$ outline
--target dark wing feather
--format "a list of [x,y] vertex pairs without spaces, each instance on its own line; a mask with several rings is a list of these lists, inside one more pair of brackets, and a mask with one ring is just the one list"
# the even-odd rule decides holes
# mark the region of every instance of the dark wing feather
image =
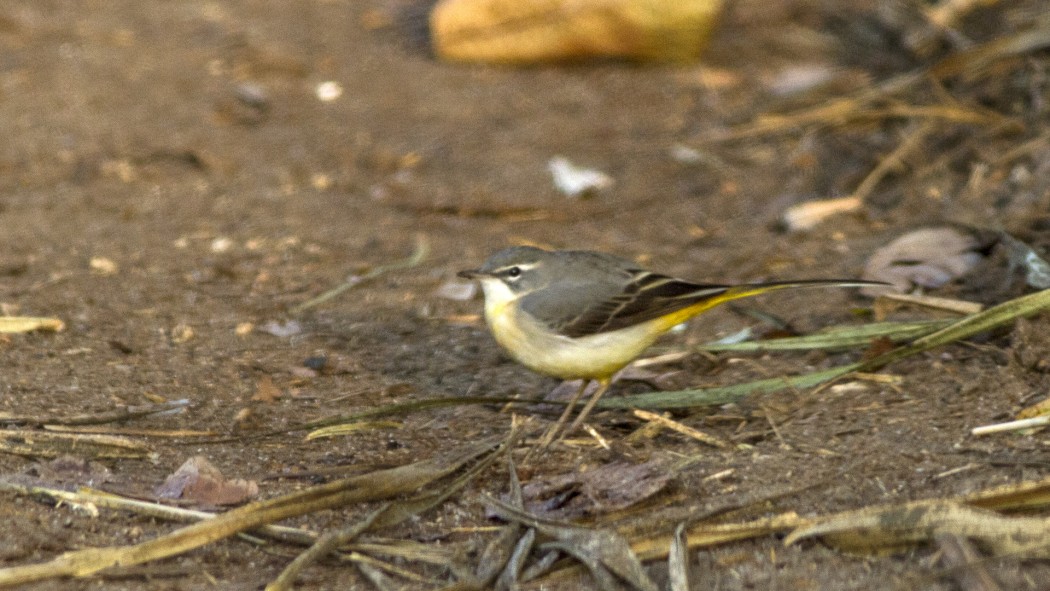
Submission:
[[[527,295],[522,302],[524,310],[537,318],[544,318],[549,328],[562,335],[574,338],[618,330],[666,315],[727,291],[729,286],[697,284],[639,270],[631,273],[630,280],[625,284],[618,282],[600,285],[592,284],[559,286],[559,293],[547,292],[541,300]],[[578,305],[588,301],[595,302],[590,305]],[[565,302],[577,302],[577,305],[566,305]]]
[[600,327],[592,332],[597,333],[617,330],[667,315],[702,301],[726,292],[730,286],[697,284],[662,275],[644,272],[637,275],[624,291],[624,296],[614,309],[608,310]]

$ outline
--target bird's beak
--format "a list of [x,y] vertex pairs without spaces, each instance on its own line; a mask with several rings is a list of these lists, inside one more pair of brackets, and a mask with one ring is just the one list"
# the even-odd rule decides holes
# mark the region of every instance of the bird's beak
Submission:
[[487,277],[491,277],[491,273],[484,272],[478,269],[467,270],[459,271],[457,274],[458,277],[468,279],[479,279]]

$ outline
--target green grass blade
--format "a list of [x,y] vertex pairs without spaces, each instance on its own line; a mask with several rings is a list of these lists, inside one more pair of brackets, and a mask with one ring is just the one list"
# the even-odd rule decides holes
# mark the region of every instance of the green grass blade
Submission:
[[813,334],[801,336],[735,343],[710,343],[699,346],[701,350],[712,352],[753,352],[824,349],[848,349],[868,346],[874,339],[887,338],[897,342],[907,341],[932,333],[953,323],[954,319],[940,319],[915,322],[881,322],[858,326],[835,327]]
[[666,392],[656,392],[630,396],[608,397],[602,399],[596,405],[601,408],[637,408],[651,410],[659,410],[720,405],[738,401],[746,396],[758,393],[774,392],[786,388],[808,388],[823,383],[854,371],[860,368],[860,362],[802,375],[764,379],[743,384],[709,388]]

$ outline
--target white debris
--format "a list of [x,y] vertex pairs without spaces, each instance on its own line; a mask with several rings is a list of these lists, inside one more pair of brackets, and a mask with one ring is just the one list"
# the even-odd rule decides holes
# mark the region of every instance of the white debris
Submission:
[[440,286],[436,291],[436,295],[440,298],[457,301],[468,301],[474,298],[477,293],[477,284],[473,282],[449,281]]
[[315,89],[315,94],[318,99],[323,102],[331,102],[340,98],[343,93],[343,88],[338,82],[332,81],[326,81],[318,84]]
[[606,188],[612,185],[614,181],[610,176],[598,170],[578,167],[562,156],[554,156],[548,163],[548,169],[552,175],[554,184],[557,189],[566,195],[573,198],[584,195],[592,191]]

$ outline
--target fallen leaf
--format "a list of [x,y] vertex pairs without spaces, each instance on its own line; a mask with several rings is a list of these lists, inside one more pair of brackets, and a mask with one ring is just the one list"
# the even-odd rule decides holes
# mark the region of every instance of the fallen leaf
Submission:
[[154,491],[159,498],[180,499],[202,506],[213,506],[239,504],[259,494],[259,490],[257,482],[241,479],[225,479],[219,470],[202,456],[194,456],[188,460]]
[[530,482],[523,487],[526,511],[547,518],[566,519],[621,510],[645,500],[663,490],[675,474],[661,460],[653,460],[640,464],[631,464],[620,460],[582,472],[576,471]]
[[866,265],[861,279],[891,283],[893,287],[865,287],[860,292],[873,297],[888,292],[909,292],[913,287],[938,288],[967,273],[981,260],[982,256],[978,251],[985,246],[975,234],[948,227],[920,229],[903,235],[876,251]]

